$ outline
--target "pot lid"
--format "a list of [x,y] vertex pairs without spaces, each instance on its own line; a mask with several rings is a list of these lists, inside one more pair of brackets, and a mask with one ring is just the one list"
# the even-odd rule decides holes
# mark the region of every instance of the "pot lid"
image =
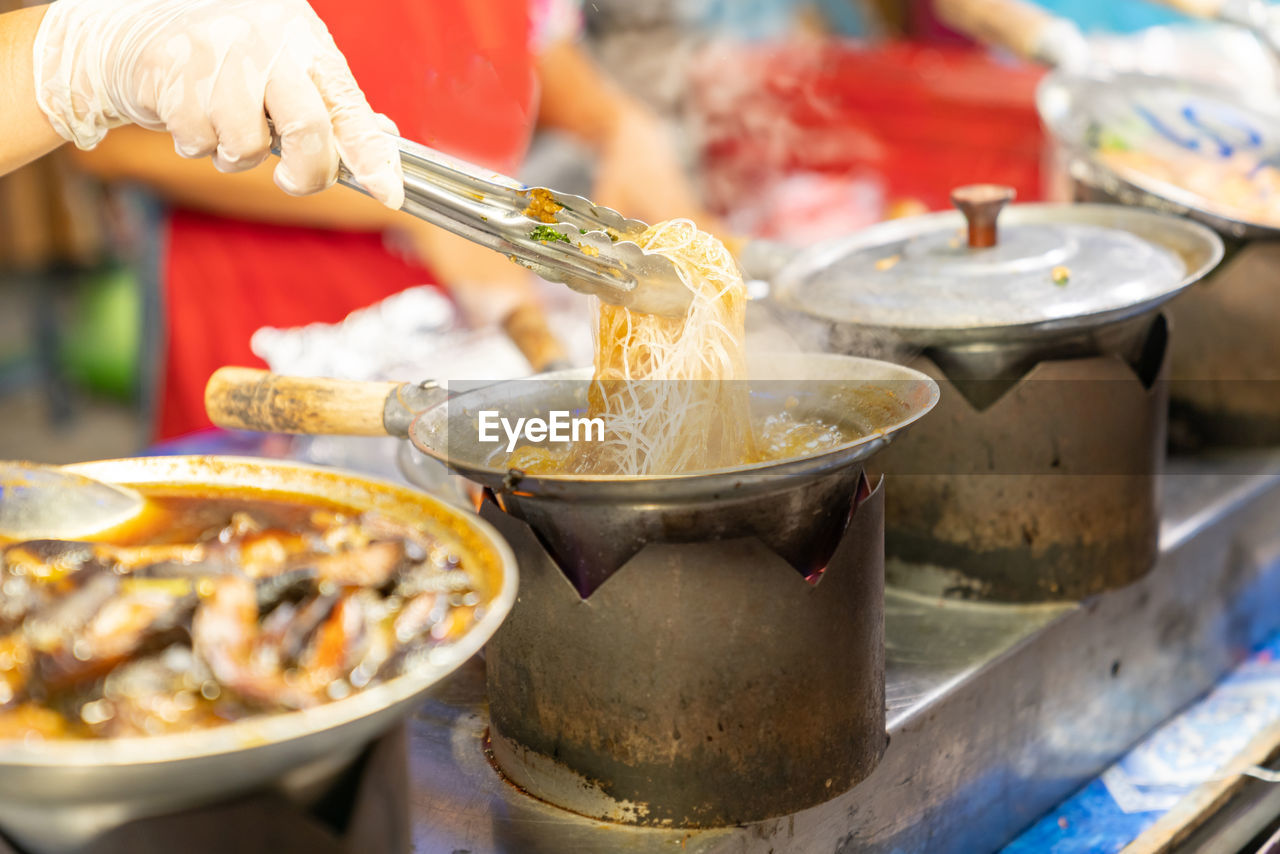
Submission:
[[[1091,168],[1081,178],[1121,198],[1193,216],[1225,234],[1236,237],[1273,238],[1280,234],[1280,115],[1273,99],[1247,98],[1247,90],[1227,92],[1211,85],[1131,74],[1116,75],[1105,79],[1058,74],[1045,78],[1037,93],[1038,110],[1053,135]],[[1155,199],[1132,198],[1124,189],[1136,190]]]
[[952,199],[961,210],[886,222],[804,252],[778,274],[774,292],[781,303],[799,311],[833,321],[894,331],[907,341],[925,346],[979,340],[1026,339],[1115,323],[1153,309],[1202,276],[1222,258],[1222,240],[1203,226],[1169,215],[1114,205],[1027,204],[1000,210],[1014,195],[1010,188],[976,184],[956,190]]

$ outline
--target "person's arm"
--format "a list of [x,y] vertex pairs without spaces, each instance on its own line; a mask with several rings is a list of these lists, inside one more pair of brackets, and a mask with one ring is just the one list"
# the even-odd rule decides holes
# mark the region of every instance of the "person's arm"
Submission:
[[228,174],[218,172],[209,161],[182,158],[174,152],[172,142],[166,135],[134,127],[125,127],[113,131],[93,150],[72,152],[78,166],[104,180],[128,180],[146,184],[167,200],[183,207],[251,221],[358,231],[380,231],[393,227],[411,228],[414,221],[409,215],[390,210],[367,196],[338,184],[313,195],[297,197],[280,193],[273,180],[273,159],[246,171]]
[[45,13],[45,7],[34,7],[0,15],[0,129],[0,174],[5,174],[37,158],[59,146],[63,141],[40,109],[36,99],[33,75],[33,45],[38,28]]
[[537,70],[542,92],[538,115],[539,128],[558,130],[571,134],[601,153],[621,118],[621,112],[631,107],[630,98],[598,68],[573,41],[565,40],[550,45],[538,55]]

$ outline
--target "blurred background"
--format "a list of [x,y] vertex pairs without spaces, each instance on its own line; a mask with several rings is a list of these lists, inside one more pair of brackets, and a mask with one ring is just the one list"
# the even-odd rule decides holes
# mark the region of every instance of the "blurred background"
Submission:
[[[972,44],[939,24],[926,0],[477,0],[462,6],[463,25],[440,4],[385,3],[353,11],[333,2],[315,2],[376,108],[392,114],[407,137],[514,170],[523,180],[585,194],[644,219],[690,216],[727,238],[761,236],[802,245],[892,217],[947,207],[951,187],[978,181],[1011,184],[1022,201],[1061,196],[1034,106],[1035,86],[1045,69]],[[203,429],[198,393],[209,370],[226,360],[347,376],[516,375],[544,365],[511,346],[500,329],[515,309],[529,305],[560,341],[568,361],[590,360],[586,303],[410,222],[379,221],[362,197],[338,187],[314,204],[276,198],[264,165],[256,178],[217,176],[209,164],[179,161],[154,134],[124,127],[94,152],[60,151],[0,181],[0,456],[58,462],[123,455]],[[465,33],[498,32],[483,22],[514,31],[492,37],[519,39],[535,83],[524,87],[522,69],[495,63],[496,75],[532,97],[507,103],[498,88],[442,89],[450,61],[469,69]],[[1178,22],[1177,14],[1140,0],[1041,0],[1091,33],[1121,35]],[[352,17],[366,14],[402,36],[396,46]],[[431,115],[419,123],[396,99],[425,102]],[[353,259],[343,281],[332,283],[342,259]]]

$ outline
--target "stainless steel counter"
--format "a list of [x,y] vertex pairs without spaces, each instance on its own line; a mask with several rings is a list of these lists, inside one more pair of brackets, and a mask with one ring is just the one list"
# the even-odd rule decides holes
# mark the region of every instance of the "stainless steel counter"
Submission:
[[587,820],[534,800],[505,783],[487,763],[482,744],[485,721],[482,660],[473,660],[417,713],[409,731],[414,850],[425,854],[604,854],[608,852],[720,854],[849,854],[853,852],[973,852],[995,849],[1101,769],[1158,723],[1195,698],[1280,623],[1280,465],[1260,457],[1173,463],[1164,478],[1160,561],[1151,574],[1133,586],[1079,604],[1016,606],[955,601],[892,588],[887,593],[886,632],[890,745],[879,768],[861,785],[828,803],[797,814],[744,827],[696,832],[636,829]]

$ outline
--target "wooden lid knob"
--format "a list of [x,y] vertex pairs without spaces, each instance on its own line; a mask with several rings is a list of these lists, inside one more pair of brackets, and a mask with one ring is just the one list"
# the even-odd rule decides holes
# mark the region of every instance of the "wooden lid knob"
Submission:
[[1004,205],[1016,197],[1015,189],[1006,186],[991,184],[975,184],[957,188],[951,192],[951,201],[965,217],[968,225],[968,244],[970,248],[985,248],[995,246],[997,242],[997,232],[996,225],[999,214]]

